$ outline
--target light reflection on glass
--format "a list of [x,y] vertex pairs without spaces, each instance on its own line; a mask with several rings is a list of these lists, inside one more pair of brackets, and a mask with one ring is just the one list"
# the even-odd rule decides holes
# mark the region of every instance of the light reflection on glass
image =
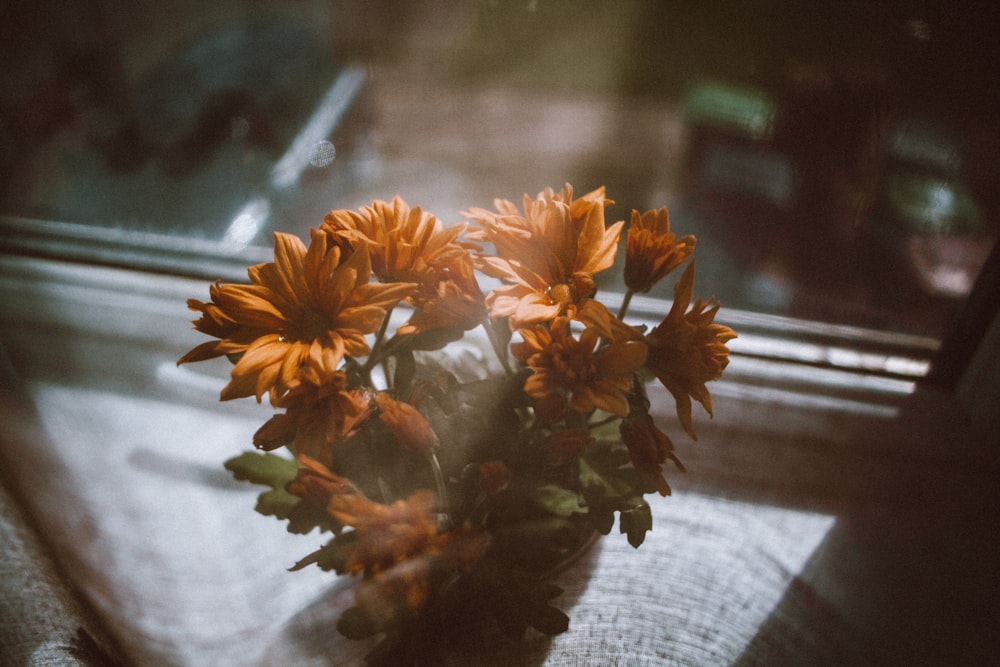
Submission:
[[718,381],[713,384],[711,391],[714,397],[722,397],[760,403],[783,405],[799,409],[829,412],[846,415],[861,415],[888,420],[892,420],[899,416],[901,409],[898,405],[871,402],[805,392],[798,390],[790,390],[753,386],[735,382]]
[[927,374],[930,364],[928,359],[886,353],[861,351],[847,347],[793,341],[749,333],[742,333],[730,346],[734,352],[754,356],[789,360],[800,363],[832,366],[872,372],[891,372],[916,378]]
[[366,78],[365,72],[360,68],[348,68],[341,73],[327,92],[308,121],[296,136],[291,145],[271,171],[271,186],[277,190],[284,190],[296,184],[304,171],[313,158],[318,144],[328,140],[329,135],[360,92]]
[[323,140],[316,143],[313,147],[309,161],[311,165],[316,168],[322,168],[330,165],[336,157],[336,149],[333,143],[327,140]]
[[270,214],[270,204],[265,198],[256,198],[247,203],[240,211],[229,226],[224,236],[223,244],[227,246],[233,246],[237,249],[245,248],[254,238],[267,220]]

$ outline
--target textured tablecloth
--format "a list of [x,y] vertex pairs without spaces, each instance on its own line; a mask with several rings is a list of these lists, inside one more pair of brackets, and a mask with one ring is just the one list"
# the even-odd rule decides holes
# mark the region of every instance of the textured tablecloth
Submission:
[[[215,412],[82,389],[36,384],[31,391],[55,451],[72,472],[73,485],[62,479],[57,488],[62,499],[73,498],[73,512],[50,507],[50,530],[60,533],[77,561],[73,568],[104,617],[112,620],[126,653],[142,664],[213,665],[309,665],[350,664],[368,645],[341,639],[334,629],[337,616],[351,601],[350,579],[339,579],[313,568],[291,574],[285,569],[323,540],[287,534],[281,522],[252,513],[256,488],[229,481],[219,462],[244,447],[257,423],[249,419],[222,418]],[[616,532],[599,542],[557,580],[566,592],[553,602],[571,614],[571,631],[553,639],[533,634],[521,645],[493,637],[464,658],[483,664],[517,663],[659,665],[674,659],[689,664],[731,664],[745,651],[834,523],[831,516],[685,493],[652,502],[656,528],[638,551]]]

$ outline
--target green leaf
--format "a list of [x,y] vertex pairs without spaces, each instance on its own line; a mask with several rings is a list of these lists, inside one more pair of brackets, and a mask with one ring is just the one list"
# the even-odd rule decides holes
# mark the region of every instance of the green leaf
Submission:
[[393,380],[393,385],[398,395],[408,390],[416,374],[416,364],[412,350],[402,350],[395,356],[396,362]]
[[440,350],[450,343],[461,339],[464,335],[464,330],[460,327],[445,327],[414,333],[394,336],[388,341],[380,358],[395,356],[403,352]]
[[258,497],[255,509],[258,513],[267,516],[273,516],[281,520],[287,519],[294,507],[300,503],[301,499],[289,493],[282,488],[262,492]]
[[509,611],[505,610],[494,614],[501,632],[507,637],[514,640],[518,640],[522,639],[528,626],[527,622],[521,617],[516,615],[516,611]]
[[600,505],[617,506],[626,498],[631,498],[642,494],[636,492],[626,472],[616,467],[597,468],[582,458],[580,464],[580,480],[585,494],[593,505]]
[[299,464],[294,460],[268,453],[254,452],[246,452],[225,462],[224,466],[237,479],[272,487],[258,496],[255,510],[262,515],[275,517],[280,520],[288,520],[287,531],[297,534],[306,534],[318,527],[321,531],[330,530],[336,531],[340,528],[323,509],[315,506],[290,493],[286,489],[287,484],[296,478]]
[[591,523],[596,530],[603,535],[608,535],[614,524],[614,514],[611,510],[592,509],[589,515]]
[[593,448],[580,461],[580,478],[584,495],[591,508],[590,517],[594,526],[606,534],[604,527],[609,532],[613,519],[609,519],[608,512],[619,512],[620,531],[627,535],[629,543],[636,549],[644,542],[646,532],[652,529],[652,513],[643,496],[646,491],[644,484],[630,463],[627,451],[623,448],[606,446]]
[[569,618],[567,614],[561,610],[555,607],[547,605],[541,605],[525,609],[527,616],[527,622],[533,627],[543,633],[549,635],[556,635],[566,631],[569,625]]
[[621,533],[627,534],[629,543],[636,549],[643,543],[646,532],[652,530],[652,514],[651,509],[645,501],[642,501],[641,505],[630,509],[621,511],[619,521]]
[[[591,433],[598,443],[615,443],[620,442],[621,438],[619,428],[620,420],[613,420],[591,429]],[[621,449],[605,447],[597,447],[597,453],[610,453],[619,458],[621,457],[614,452],[619,452],[624,454],[626,461],[628,456],[626,451]]]
[[296,461],[269,453],[253,452],[246,452],[228,460],[224,464],[225,468],[231,472],[235,479],[249,481],[253,483],[267,485],[273,488],[280,488],[295,478],[297,474],[298,465]]
[[541,581],[531,583],[531,598],[542,601],[547,601],[555,598],[561,595],[564,591],[561,587],[550,582]]
[[494,558],[508,566],[535,572],[543,572],[555,566],[580,545],[580,528],[568,519],[554,516],[548,516],[543,518],[524,520],[494,528],[491,532],[491,551]]
[[287,529],[289,533],[306,535],[318,526],[321,532],[326,531],[340,532],[342,526],[331,517],[322,507],[301,500],[289,510],[287,517],[288,524]]
[[586,506],[582,504],[580,495],[576,492],[560,486],[550,484],[538,487],[531,494],[532,499],[548,512],[557,516],[566,517],[576,514],[586,514],[588,510]]
[[568,627],[569,620],[565,613],[549,604],[549,600],[558,596],[563,592],[560,587],[515,569],[485,567],[477,571],[478,580],[475,584],[477,606],[494,616],[502,633],[514,639],[522,638],[527,627],[531,626],[543,633],[552,635],[564,632]]
[[580,461],[580,479],[584,495],[591,507],[613,510],[624,510],[635,506],[642,501],[645,486],[632,466],[627,451],[622,447],[611,447],[606,445],[591,448]]
[[297,561],[289,570],[297,571],[314,564],[324,571],[334,571],[339,574],[344,574],[346,566],[346,555],[344,551],[344,547],[354,542],[354,533],[350,532],[336,537],[320,548]]

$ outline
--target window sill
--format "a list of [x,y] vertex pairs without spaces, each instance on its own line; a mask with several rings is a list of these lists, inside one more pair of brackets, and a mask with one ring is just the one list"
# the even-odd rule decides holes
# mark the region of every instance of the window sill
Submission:
[[[996,518],[995,455],[965,436],[964,414],[952,396],[921,387],[921,370],[933,351],[931,343],[731,312],[733,326],[744,332],[725,379],[712,385],[716,419],[696,418],[700,442],[692,443],[674,425],[670,408],[655,415],[671,434],[690,473],[669,475],[675,496],[653,502],[657,528],[638,552],[613,533],[563,577],[572,622],[570,632],[551,641],[481,646],[483,664],[527,664],[614,651],[622,660],[642,660],[867,663],[874,657],[974,658],[992,639],[984,624],[997,605],[988,593],[997,550],[989,536]],[[207,292],[203,280],[9,255],[0,258],[0,288],[3,294],[2,346],[6,356],[4,440],[0,453],[6,478],[73,589],[79,591],[129,659],[139,664],[298,664],[334,656],[357,661],[366,647],[337,638],[331,609],[350,600],[348,584],[314,569],[289,575],[284,570],[301,555],[301,538],[289,535],[279,523],[248,511],[254,492],[233,484],[221,469],[220,461],[246,448],[264,410],[252,402],[214,403],[228,371],[224,362],[193,372],[175,370],[174,360],[203,338],[182,324],[191,318],[184,299]],[[906,373],[891,371],[887,359],[913,360]],[[622,643],[625,627],[650,641]],[[652,399],[667,407],[666,393]]]

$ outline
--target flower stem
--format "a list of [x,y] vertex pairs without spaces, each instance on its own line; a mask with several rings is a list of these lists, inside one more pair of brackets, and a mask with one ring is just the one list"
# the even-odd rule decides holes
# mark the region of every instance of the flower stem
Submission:
[[486,493],[480,492],[469,515],[468,521],[471,523],[480,527],[484,527],[489,514],[489,507],[487,501],[489,497]]
[[429,449],[426,452],[427,458],[432,470],[437,491],[438,499],[438,520],[442,525],[443,528],[451,528],[452,524],[449,507],[447,490],[442,470],[439,462],[433,450]]
[[513,375],[513,370],[510,366],[507,354],[507,350],[503,347],[497,337],[494,327],[494,322],[487,316],[482,321],[482,325],[486,331],[491,344],[491,346],[503,369],[508,376]]
[[372,356],[374,357],[374,351],[383,344],[385,336],[394,308],[388,308],[384,318],[376,335],[375,343],[374,343]]
[[[378,331],[367,360],[361,369],[367,381],[368,385],[372,385],[370,373],[375,364],[380,361],[384,362],[384,359],[380,359],[382,350],[381,349],[385,343],[385,335],[393,312],[393,308],[388,308]],[[386,373],[387,383],[389,380],[388,371],[383,362],[383,367]]]
[[628,289],[625,294],[620,308],[617,317],[620,320],[624,320],[628,310],[634,291],[630,289]]

